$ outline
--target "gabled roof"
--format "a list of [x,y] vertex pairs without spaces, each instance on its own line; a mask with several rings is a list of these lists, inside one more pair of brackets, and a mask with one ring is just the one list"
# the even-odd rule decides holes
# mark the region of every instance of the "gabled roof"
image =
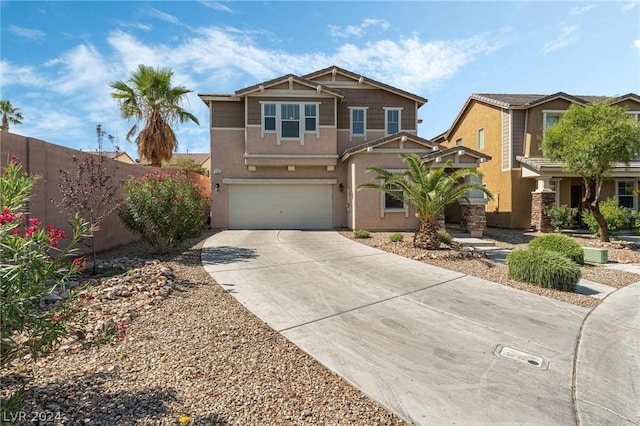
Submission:
[[173,159],[188,159],[192,160],[196,164],[201,165],[210,159],[211,155],[208,153],[173,153],[172,156]]
[[350,78],[363,84],[364,83],[399,95],[419,103],[420,107],[429,101],[425,98],[414,94],[392,86],[367,77],[365,77],[353,72],[334,65],[311,73],[303,76],[304,79],[311,80],[332,73],[337,73]]
[[456,153],[460,151],[464,151],[464,155],[468,155],[477,159],[485,161],[491,160],[492,157],[476,150],[471,149],[467,147],[457,146],[452,147],[440,150],[436,150],[431,153],[427,154],[422,157],[425,162],[428,162],[434,160],[439,157],[444,157]]
[[350,148],[344,151],[344,152],[340,157],[343,161],[350,156],[356,153],[365,151],[369,148],[372,148],[383,145],[396,140],[404,138],[409,141],[417,143],[425,146],[431,148],[437,144],[413,134],[404,131],[398,133],[364,143]]
[[235,91],[235,94],[239,97],[245,96],[251,93],[259,91],[287,82],[295,82],[311,89],[330,94],[340,98],[340,99],[344,98],[344,94],[338,89],[331,88],[326,86],[292,74],[289,74],[279,77],[257,84],[241,89]]
[[640,102],[640,96],[634,93],[630,93],[620,96],[614,97],[587,95],[571,95],[564,92],[558,92],[550,95],[532,94],[492,94],[480,93],[472,94],[467,100],[457,115],[449,129],[433,138],[433,139],[448,138],[451,131],[457,124],[470,104],[473,100],[505,109],[528,109],[541,104],[557,99],[564,99],[570,102],[584,105],[596,102],[602,102],[608,99],[614,104],[630,99]]

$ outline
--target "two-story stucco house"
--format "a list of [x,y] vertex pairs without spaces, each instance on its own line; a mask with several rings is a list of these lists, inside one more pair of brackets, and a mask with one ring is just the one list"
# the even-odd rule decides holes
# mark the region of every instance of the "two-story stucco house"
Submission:
[[[549,230],[549,221],[543,214],[543,206],[551,204],[580,208],[584,190],[584,183],[578,175],[564,172],[562,162],[554,162],[546,158],[540,148],[545,128],[556,123],[572,103],[583,105],[608,99],[601,96],[575,96],[561,92],[551,95],[521,94],[474,94],[469,97],[449,129],[431,140],[449,147],[469,147],[491,156],[495,160],[480,165],[479,169],[484,175],[484,182],[494,195],[494,199],[487,204],[487,225],[495,227]],[[628,165],[616,164],[612,171],[611,178],[602,189],[602,199],[615,195],[621,205],[638,209],[637,191],[640,187],[640,161],[633,161]],[[614,105],[626,108],[636,119],[640,119],[640,95],[632,93],[610,99]]]
[[405,166],[398,154],[416,153],[435,166],[440,166],[448,159],[454,160],[454,167],[474,167],[489,157],[472,150],[448,150],[417,135],[418,109],[427,102],[425,98],[337,67],[333,66],[303,76],[287,75],[241,89],[232,94],[199,94],[210,110],[212,213],[212,227],[227,229],[326,229],[341,228],[379,230],[415,229],[416,219],[409,207],[393,198],[372,190],[357,191],[358,186],[370,180],[372,175],[365,170],[371,166],[400,170]]

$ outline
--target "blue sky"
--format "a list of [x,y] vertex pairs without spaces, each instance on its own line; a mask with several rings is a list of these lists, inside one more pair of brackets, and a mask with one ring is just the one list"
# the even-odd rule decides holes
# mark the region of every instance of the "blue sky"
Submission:
[[322,2],[176,1],[47,2],[1,0],[0,96],[21,109],[25,122],[11,131],[62,145],[85,150],[96,148],[95,124],[100,123],[134,159],[137,155],[135,147],[124,140],[131,123],[121,118],[108,83],[126,79],[138,64],[169,67],[175,72],[174,82],[194,90],[185,106],[199,118],[202,125],[182,124],[176,127],[180,152],[209,152],[208,112],[196,93],[228,93],[287,73],[305,74],[334,64],[430,99],[421,109],[419,135],[428,139],[447,129],[471,93],[530,93],[549,94],[561,91],[576,95],[619,95],[631,92],[640,93],[640,0],[595,2],[501,1]]

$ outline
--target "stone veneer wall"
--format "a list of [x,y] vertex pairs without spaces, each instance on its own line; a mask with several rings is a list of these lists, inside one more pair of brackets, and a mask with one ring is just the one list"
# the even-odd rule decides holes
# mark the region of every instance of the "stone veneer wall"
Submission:
[[460,225],[462,230],[469,233],[473,238],[481,238],[486,227],[486,222],[485,203],[481,204],[460,204],[461,212],[461,221]]
[[532,192],[531,211],[531,226],[536,230],[543,232],[551,232],[553,229],[551,222],[550,217],[544,214],[544,207],[555,204],[555,191],[545,191],[543,192]]

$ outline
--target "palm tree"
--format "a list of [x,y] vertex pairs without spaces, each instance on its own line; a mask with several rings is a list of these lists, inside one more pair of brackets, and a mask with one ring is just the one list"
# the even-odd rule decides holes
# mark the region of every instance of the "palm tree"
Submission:
[[9,123],[16,125],[22,124],[23,117],[20,112],[20,108],[14,107],[12,106],[10,101],[6,100],[2,100],[0,103],[0,110],[2,113],[2,124],[0,130],[5,131],[9,131]]
[[109,86],[116,90],[110,95],[119,100],[119,107],[123,117],[127,119],[135,118],[136,122],[127,134],[128,142],[137,133],[140,121],[145,120],[144,126],[135,139],[138,149],[139,158],[150,162],[152,166],[161,167],[163,161],[170,161],[178,142],[171,127],[177,120],[181,123],[191,120],[199,125],[198,119],[193,115],[181,107],[186,95],[193,91],[181,86],[171,87],[173,72],[169,69],[159,67],[155,69],[151,66],[139,65],[137,70],[131,73],[128,84],[122,81],[111,82]]
[[436,220],[438,214],[449,204],[464,199],[468,201],[468,192],[474,190],[481,191],[492,199],[492,195],[482,184],[465,182],[464,178],[471,175],[478,177],[483,177],[479,171],[472,169],[457,169],[450,173],[446,173],[452,162],[448,161],[443,167],[429,171],[420,157],[415,154],[402,154],[402,159],[408,164],[408,169],[399,173],[376,167],[368,167],[368,171],[378,174],[371,182],[360,185],[358,189],[375,189],[381,191],[414,207],[419,224],[414,236],[413,245],[418,248],[433,250],[439,248],[438,230]]

